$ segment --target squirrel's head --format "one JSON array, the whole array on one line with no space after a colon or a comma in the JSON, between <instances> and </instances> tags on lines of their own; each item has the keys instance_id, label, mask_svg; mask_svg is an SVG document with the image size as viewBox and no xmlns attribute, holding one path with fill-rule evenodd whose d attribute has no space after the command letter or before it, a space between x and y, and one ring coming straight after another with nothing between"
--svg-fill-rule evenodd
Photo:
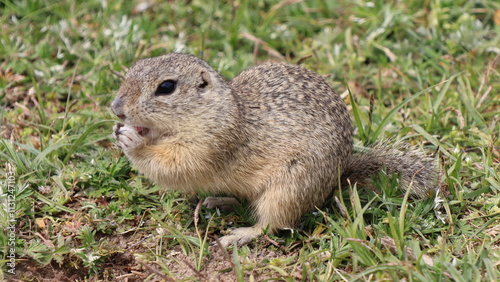
<instances>
[{"instance_id":1,"label":"squirrel's head","mask_svg":"<svg viewBox=\"0 0 500 282\"><path fill-rule=\"evenodd\" d=\"M231 89L221 76L204 61L190 55L176 53L137 61L129 70L111 106L114 113L125 123L136 128L140 135L154 139L175 135L180 135L184 138L191 139L198 139L217 131L235 117L237 108Z\"/></svg>"}]
</instances>

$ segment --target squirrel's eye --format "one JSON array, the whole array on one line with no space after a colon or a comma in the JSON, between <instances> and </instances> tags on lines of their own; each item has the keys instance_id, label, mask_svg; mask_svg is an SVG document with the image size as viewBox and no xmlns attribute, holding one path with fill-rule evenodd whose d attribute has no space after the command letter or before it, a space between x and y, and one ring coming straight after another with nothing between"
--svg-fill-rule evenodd
<instances>
[{"instance_id":1,"label":"squirrel's eye","mask_svg":"<svg viewBox=\"0 0 500 282\"><path fill-rule=\"evenodd\" d=\"M175 91L176 85L176 81L172 80L165 80L167 81L163 81L158 87L155 93L155 95L167 95L171 94Z\"/></svg>"}]
</instances>

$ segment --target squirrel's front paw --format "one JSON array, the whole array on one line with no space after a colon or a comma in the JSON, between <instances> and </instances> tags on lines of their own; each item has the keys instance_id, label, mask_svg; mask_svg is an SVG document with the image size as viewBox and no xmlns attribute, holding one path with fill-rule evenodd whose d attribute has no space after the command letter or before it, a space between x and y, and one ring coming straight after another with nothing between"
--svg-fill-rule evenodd
<instances>
[{"instance_id":1,"label":"squirrel's front paw","mask_svg":"<svg viewBox=\"0 0 500 282\"><path fill-rule=\"evenodd\" d=\"M206 197L202 205L210 209L214 209L217 208L221 210L228 211L235 211L235 207L241 207L241 205L237 199L230 197Z\"/></svg>"},{"instance_id":2,"label":"squirrel's front paw","mask_svg":"<svg viewBox=\"0 0 500 282\"><path fill-rule=\"evenodd\" d=\"M141 146L145 144L145 138L139 134L139 132L134 127L120 123L117 123L113 128L113 136L116 140L116 144L120 147L126 152L136 149Z\"/></svg>"}]
</instances>

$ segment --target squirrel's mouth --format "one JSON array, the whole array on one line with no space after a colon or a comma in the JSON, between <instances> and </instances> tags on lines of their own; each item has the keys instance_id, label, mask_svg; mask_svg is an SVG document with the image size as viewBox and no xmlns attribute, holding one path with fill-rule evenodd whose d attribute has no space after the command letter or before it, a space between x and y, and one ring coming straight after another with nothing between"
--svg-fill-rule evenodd
<instances>
[{"instance_id":1,"label":"squirrel's mouth","mask_svg":"<svg viewBox=\"0 0 500 282\"><path fill-rule=\"evenodd\" d=\"M150 131L150 129L146 127L137 126L133 126L136 131L137 131L139 135L143 136L147 135Z\"/></svg>"}]
</instances>

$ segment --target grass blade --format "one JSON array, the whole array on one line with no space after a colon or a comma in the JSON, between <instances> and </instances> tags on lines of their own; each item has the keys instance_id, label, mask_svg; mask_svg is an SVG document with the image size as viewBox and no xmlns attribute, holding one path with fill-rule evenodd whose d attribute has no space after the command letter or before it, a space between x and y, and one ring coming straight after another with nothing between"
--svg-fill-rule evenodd
<instances>
[{"instance_id":1,"label":"grass blade","mask_svg":"<svg viewBox=\"0 0 500 282\"><path fill-rule=\"evenodd\" d=\"M394 114L396 113L402 108L409 103L428 91L432 88L442 84L446 82L447 80L444 81L437 84L422 90L411 96L395 107L384 117L377 128L371 136L370 139L370 143L374 143Z\"/></svg>"},{"instance_id":2,"label":"grass blade","mask_svg":"<svg viewBox=\"0 0 500 282\"><path fill-rule=\"evenodd\" d=\"M66 156L63 161L65 165L69 160L72 155L76 150L84 141L87 136L94 130L100 126L107 123L116 122L116 120L104 120L95 123L88 127L79 137L72 145L69 149L69 150Z\"/></svg>"},{"instance_id":3,"label":"grass blade","mask_svg":"<svg viewBox=\"0 0 500 282\"><path fill-rule=\"evenodd\" d=\"M360 137L362 140L366 140L367 138L361 118L359 109L357 104L355 101L351 91L349 87L347 89L348 91L351 103L352 110L352 114L354 118L355 122L355 126L357 127Z\"/></svg>"}]
</instances>

